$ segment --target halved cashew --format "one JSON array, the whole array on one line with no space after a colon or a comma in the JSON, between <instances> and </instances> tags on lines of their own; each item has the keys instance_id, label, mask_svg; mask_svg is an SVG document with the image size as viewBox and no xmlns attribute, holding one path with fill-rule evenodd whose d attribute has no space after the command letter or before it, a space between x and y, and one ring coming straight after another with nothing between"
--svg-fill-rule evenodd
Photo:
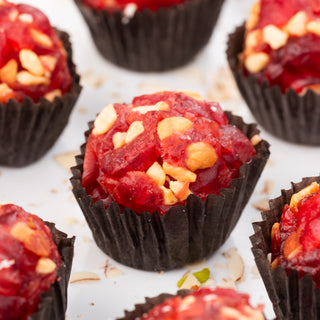
<instances>
[{"instance_id":1,"label":"halved cashew","mask_svg":"<svg viewBox=\"0 0 320 320\"><path fill-rule=\"evenodd\" d=\"M269 55L263 52L259 52L257 53L253 53L247 56L245 60L244 64L247 70L251 73L255 73L259 72L266 67L269 62L270 58Z\"/></svg>"},{"instance_id":2,"label":"halved cashew","mask_svg":"<svg viewBox=\"0 0 320 320\"><path fill-rule=\"evenodd\" d=\"M10 231L10 235L17 240L24 242L27 238L28 237L34 233L34 230L29 227L26 223L22 222L17 222L11 229Z\"/></svg>"},{"instance_id":3,"label":"halved cashew","mask_svg":"<svg viewBox=\"0 0 320 320\"><path fill-rule=\"evenodd\" d=\"M141 113L139 114L144 114L151 111L166 111L170 110L170 106L165 102L164 101L160 101L154 105L150 105L134 107L132 110L133 111Z\"/></svg>"},{"instance_id":4,"label":"halved cashew","mask_svg":"<svg viewBox=\"0 0 320 320\"><path fill-rule=\"evenodd\" d=\"M34 51L27 49L22 49L19 53L19 57L22 67L28 71L32 74L36 76L42 76L44 73L44 69L40 60L38 56Z\"/></svg>"},{"instance_id":5,"label":"halved cashew","mask_svg":"<svg viewBox=\"0 0 320 320\"><path fill-rule=\"evenodd\" d=\"M127 134L126 132L118 132L114 134L112 138L113 140L113 144L115 149L120 148L125 145L125 142Z\"/></svg>"},{"instance_id":6,"label":"halved cashew","mask_svg":"<svg viewBox=\"0 0 320 320\"><path fill-rule=\"evenodd\" d=\"M38 261L36 267L36 272L40 274L48 274L53 272L56 268L57 267L55 262L52 260L48 258L41 257Z\"/></svg>"},{"instance_id":7,"label":"halved cashew","mask_svg":"<svg viewBox=\"0 0 320 320\"><path fill-rule=\"evenodd\" d=\"M282 47L287 43L289 35L274 25L267 25L267 26L263 28L262 32L263 36L263 40L268 44L269 44L272 49L276 50Z\"/></svg>"},{"instance_id":8,"label":"halved cashew","mask_svg":"<svg viewBox=\"0 0 320 320\"><path fill-rule=\"evenodd\" d=\"M212 145L206 142L202 141L190 144L187 148L187 157L186 162L187 166L191 171L195 171L198 169L203 169L212 167L215 164L218 159L217 153Z\"/></svg>"},{"instance_id":9,"label":"halved cashew","mask_svg":"<svg viewBox=\"0 0 320 320\"><path fill-rule=\"evenodd\" d=\"M285 28L288 32L290 35L299 36L303 36L306 32L306 27L308 19L307 14L303 11L299 11L291 18L285 27Z\"/></svg>"},{"instance_id":10,"label":"halved cashew","mask_svg":"<svg viewBox=\"0 0 320 320\"><path fill-rule=\"evenodd\" d=\"M178 92L184 93L184 94L189 96L195 99L200 101L204 101L204 100L200 94L198 92L189 90L180 90L176 92Z\"/></svg>"},{"instance_id":11,"label":"halved cashew","mask_svg":"<svg viewBox=\"0 0 320 320\"><path fill-rule=\"evenodd\" d=\"M44 96L47 100L52 101L56 98L54 97L62 97L62 91L59 89L55 89L45 94L45 96Z\"/></svg>"},{"instance_id":12,"label":"halved cashew","mask_svg":"<svg viewBox=\"0 0 320 320\"><path fill-rule=\"evenodd\" d=\"M99 135L108 132L115 122L116 122L117 118L117 114L113 104L110 104L104 108L99 114L95 120L94 123L94 127L92 133L95 135Z\"/></svg>"},{"instance_id":13,"label":"halved cashew","mask_svg":"<svg viewBox=\"0 0 320 320\"><path fill-rule=\"evenodd\" d=\"M192 123L189 119L182 117L168 117L170 118L166 118L158 123L157 130L158 135L160 139L161 140L166 139L164 138L168 137L177 132L182 133L191 128L192 127Z\"/></svg>"},{"instance_id":14,"label":"halved cashew","mask_svg":"<svg viewBox=\"0 0 320 320\"><path fill-rule=\"evenodd\" d=\"M143 123L142 121L133 121L135 122L131 123L126 134L125 141L125 143L129 143L135 139L138 136L142 133L144 132L144 128Z\"/></svg>"},{"instance_id":15,"label":"halved cashew","mask_svg":"<svg viewBox=\"0 0 320 320\"><path fill-rule=\"evenodd\" d=\"M253 29L256 25L259 19L260 11L261 7L260 5L260 1L257 1L257 2L253 4L249 17L246 22L246 29L249 30Z\"/></svg>"},{"instance_id":16,"label":"halved cashew","mask_svg":"<svg viewBox=\"0 0 320 320\"><path fill-rule=\"evenodd\" d=\"M306 196L310 194L319 192L319 185L317 182L313 182L313 183L299 191L299 192L292 195L290 202L290 207L291 209L295 209L299 206L302 199Z\"/></svg>"},{"instance_id":17,"label":"halved cashew","mask_svg":"<svg viewBox=\"0 0 320 320\"><path fill-rule=\"evenodd\" d=\"M250 53L255 46L262 40L262 32L260 29L256 29L258 30L255 30L248 32L245 38L245 51L249 53Z\"/></svg>"},{"instance_id":18,"label":"halved cashew","mask_svg":"<svg viewBox=\"0 0 320 320\"><path fill-rule=\"evenodd\" d=\"M175 204L178 200L173 193L172 190L169 189L163 186L160 187L161 189L164 193L164 204L167 205L171 205Z\"/></svg>"},{"instance_id":19,"label":"halved cashew","mask_svg":"<svg viewBox=\"0 0 320 320\"><path fill-rule=\"evenodd\" d=\"M46 47L50 47L53 45L52 41L49 36L42 32L33 28L30 29L31 35L32 37L35 42L42 46Z\"/></svg>"},{"instance_id":20,"label":"halved cashew","mask_svg":"<svg viewBox=\"0 0 320 320\"><path fill-rule=\"evenodd\" d=\"M20 13L18 19L23 22L29 24L31 24L34 20L32 15L27 13L22 13L21 15Z\"/></svg>"},{"instance_id":21,"label":"halved cashew","mask_svg":"<svg viewBox=\"0 0 320 320\"><path fill-rule=\"evenodd\" d=\"M53 56L47 55L40 55L39 58L41 62L49 71L53 71L55 68L57 62L57 58Z\"/></svg>"},{"instance_id":22,"label":"halved cashew","mask_svg":"<svg viewBox=\"0 0 320 320\"><path fill-rule=\"evenodd\" d=\"M12 59L10 59L0 70L0 78L2 82L8 83L12 83L16 81L17 77L18 68L18 64L16 60Z\"/></svg>"},{"instance_id":23,"label":"halved cashew","mask_svg":"<svg viewBox=\"0 0 320 320\"><path fill-rule=\"evenodd\" d=\"M312 21L307 24L307 31L315 34L319 36L320 36L320 21Z\"/></svg>"},{"instance_id":24,"label":"halved cashew","mask_svg":"<svg viewBox=\"0 0 320 320\"><path fill-rule=\"evenodd\" d=\"M189 182L174 181L170 181L169 184L170 189L171 189L176 197L180 200L185 200L191 192L189 189Z\"/></svg>"},{"instance_id":25,"label":"halved cashew","mask_svg":"<svg viewBox=\"0 0 320 320\"><path fill-rule=\"evenodd\" d=\"M286 239L283 248L283 254L286 259L290 259L292 258L302 250L302 247L299 241L299 234L296 232L294 232Z\"/></svg>"},{"instance_id":26,"label":"halved cashew","mask_svg":"<svg viewBox=\"0 0 320 320\"><path fill-rule=\"evenodd\" d=\"M185 168L181 167L174 166L168 163L169 162L164 162L163 164L163 168L166 174L179 181L186 182L192 182L196 181L197 175L193 172Z\"/></svg>"},{"instance_id":27,"label":"halved cashew","mask_svg":"<svg viewBox=\"0 0 320 320\"><path fill-rule=\"evenodd\" d=\"M165 182L166 176L166 174L161 166L158 162L154 162L150 168L146 171L146 174L154 180L159 186L163 186Z\"/></svg>"},{"instance_id":28,"label":"halved cashew","mask_svg":"<svg viewBox=\"0 0 320 320\"><path fill-rule=\"evenodd\" d=\"M47 84L49 80L49 79L45 77L39 76L34 75L27 71L19 71L17 75L17 81L23 85L29 86L32 85L36 85Z\"/></svg>"}]
</instances>

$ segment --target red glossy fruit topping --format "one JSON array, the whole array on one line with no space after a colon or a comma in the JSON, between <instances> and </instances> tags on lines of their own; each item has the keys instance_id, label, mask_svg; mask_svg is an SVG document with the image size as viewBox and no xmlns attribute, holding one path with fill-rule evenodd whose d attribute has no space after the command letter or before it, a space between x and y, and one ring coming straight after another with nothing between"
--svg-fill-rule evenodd
<instances>
[{"instance_id":1,"label":"red glossy fruit topping","mask_svg":"<svg viewBox=\"0 0 320 320\"><path fill-rule=\"evenodd\" d=\"M91 195L95 201L102 200L107 208L113 200L117 202L121 207L129 207L138 213L158 211L162 215L173 205L179 204L184 205L189 194L193 193L203 200L210 194L219 194L221 189L229 187L231 179L238 177L241 165L249 161L255 154L255 149L245 135L235 127L228 124L226 116L218 104L206 102L193 93L186 94L181 92L163 92L151 95L145 95L134 98L132 104L120 104L108 105L97 117L87 143L83 169L82 184L86 189L87 194Z\"/></svg>"},{"instance_id":2,"label":"red glossy fruit topping","mask_svg":"<svg viewBox=\"0 0 320 320\"><path fill-rule=\"evenodd\" d=\"M183 320L191 319L196 320L203 320L207 319L216 320L229 320L240 319L263 320L264 318L262 311L263 307L261 305L254 309L249 303L249 296L246 294L239 293L232 289L219 288L213 289L204 288L187 295L183 298L179 296L166 300L161 304L155 307L144 316L139 319L144 320L172 320L176 319Z\"/></svg>"},{"instance_id":3,"label":"red glossy fruit topping","mask_svg":"<svg viewBox=\"0 0 320 320\"><path fill-rule=\"evenodd\" d=\"M52 239L51 232L41 219L34 215L27 213L20 207L10 204L0 205L0 319L13 320L25 320L38 309L40 293L48 290L51 284L55 282L57 277L57 271L62 264L57 248Z\"/></svg>"},{"instance_id":4,"label":"red glossy fruit topping","mask_svg":"<svg viewBox=\"0 0 320 320\"><path fill-rule=\"evenodd\" d=\"M298 270L301 277L307 274L311 274L318 288L320 285L320 267L319 263L320 255L320 194L318 184L313 185L317 187L309 192L304 192L296 205L291 201L290 205L284 206L281 218L281 222L273 227L272 240L272 259L274 267L280 265L285 268L288 273L292 270Z\"/></svg>"},{"instance_id":5,"label":"red glossy fruit topping","mask_svg":"<svg viewBox=\"0 0 320 320\"><path fill-rule=\"evenodd\" d=\"M267 81L270 86L278 85L284 93L290 88L292 88L299 93L303 93L309 88L319 91L320 83L320 12L320 4L318 0L299 0L289 1L261 0L254 8L248 21L244 53L242 58L245 66L245 71L247 75L253 74L257 79L259 83Z\"/></svg>"},{"instance_id":6,"label":"red glossy fruit topping","mask_svg":"<svg viewBox=\"0 0 320 320\"><path fill-rule=\"evenodd\" d=\"M30 6L22 4L15 4L2 0L0 6L0 102L6 103L11 97L21 102L24 97L30 97L34 102L38 102L41 97L45 97L49 100L53 100L57 96L61 96L69 90L71 83L71 78L67 64L66 54L61 41L51 26L46 16L39 10Z\"/></svg>"},{"instance_id":7,"label":"red glossy fruit topping","mask_svg":"<svg viewBox=\"0 0 320 320\"><path fill-rule=\"evenodd\" d=\"M175 5L180 4L186 1L192 1L190 0L156 0L158 1L152 0L111 0L113 1L107 0L83 0L83 2L92 7L96 9L105 9L109 11L119 11L124 10L127 5L134 4L139 12L144 9L149 9L155 11L163 7L169 7Z\"/></svg>"}]
</instances>

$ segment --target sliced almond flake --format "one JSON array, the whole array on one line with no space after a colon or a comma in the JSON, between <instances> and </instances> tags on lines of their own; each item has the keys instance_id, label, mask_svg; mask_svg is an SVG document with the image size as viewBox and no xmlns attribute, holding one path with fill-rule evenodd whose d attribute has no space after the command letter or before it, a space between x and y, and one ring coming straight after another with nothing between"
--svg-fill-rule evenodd
<instances>
[{"instance_id":1,"label":"sliced almond flake","mask_svg":"<svg viewBox=\"0 0 320 320\"><path fill-rule=\"evenodd\" d=\"M72 273L70 281L71 285L73 283L79 282L92 281L99 281L100 279L100 278L96 273L90 272L76 272Z\"/></svg>"},{"instance_id":2,"label":"sliced almond flake","mask_svg":"<svg viewBox=\"0 0 320 320\"><path fill-rule=\"evenodd\" d=\"M108 273L109 277L113 278L118 277L124 274L123 273L120 269L116 268L118 267L113 267L111 268L110 268Z\"/></svg>"},{"instance_id":3,"label":"sliced almond flake","mask_svg":"<svg viewBox=\"0 0 320 320\"><path fill-rule=\"evenodd\" d=\"M79 223L78 219L71 217L67 217L63 219L63 222L68 225L74 225Z\"/></svg>"},{"instance_id":4,"label":"sliced almond flake","mask_svg":"<svg viewBox=\"0 0 320 320\"><path fill-rule=\"evenodd\" d=\"M254 203L253 202L253 207L260 211L265 211L270 209L269 204L269 200L267 199L263 199L258 201Z\"/></svg>"},{"instance_id":5,"label":"sliced almond flake","mask_svg":"<svg viewBox=\"0 0 320 320\"><path fill-rule=\"evenodd\" d=\"M192 273L188 275L187 276L185 280L181 286L180 289L193 289L198 288L200 287L200 283L195 276Z\"/></svg>"},{"instance_id":6,"label":"sliced almond flake","mask_svg":"<svg viewBox=\"0 0 320 320\"><path fill-rule=\"evenodd\" d=\"M242 258L239 254L237 248L232 248L227 251L228 252L223 253L223 254L227 261L227 265L229 277L232 280L236 282L241 280L243 276L244 270L244 263Z\"/></svg>"},{"instance_id":7,"label":"sliced almond flake","mask_svg":"<svg viewBox=\"0 0 320 320\"><path fill-rule=\"evenodd\" d=\"M75 156L79 153L75 151L70 151L68 152L67 152L57 155L54 156L55 161L63 168L69 171L71 167L76 165Z\"/></svg>"},{"instance_id":8,"label":"sliced almond flake","mask_svg":"<svg viewBox=\"0 0 320 320\"><path fill-rule=\"evenodd\" d=\"M264 184L264 187L262 191L260 192L263 194L265 194L270 195L270 194L272 191L274 187L274 181L270 180L266 180Z\"/></svg>"},{"instance_id":9,"label":"sliced almond flake","mask_svg":"<svg viewBox=\"0 0 320 320\"><path fill-rule=\"evenodd\" d=\"M218 286L220 286L224 288L231 288L236 289L236 283L233 279L229 278L223 278L222 281L223 279L223 283Z\"/></svg>"}]
</instances>

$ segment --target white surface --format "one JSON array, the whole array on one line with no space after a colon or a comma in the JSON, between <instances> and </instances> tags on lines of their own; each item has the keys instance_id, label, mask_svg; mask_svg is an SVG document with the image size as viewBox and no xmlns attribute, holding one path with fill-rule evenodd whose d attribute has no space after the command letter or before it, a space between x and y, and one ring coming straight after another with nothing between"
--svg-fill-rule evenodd
<instances>
[{"instance_id":1,"label":"white surface","mask_svg":"<svg viewBox=\"0 0 320 320\"><path fill-rule=\"evenodd\" d=\"M0 202L12 202L37 215L46 220L55 222L58 228L77 237L73 267L73 272L86 271L97 273L102 280L94 282L70 284L67 319L113 319L123 316L125 309L129 310L133 309L134 304L143 302L145 296L154 296L164 292L176 293L177 288L176 283L190 267L161 274L139 271L118 264L101 252L93 242L91 233L75 200L71 191L70 172L57 163L55 156L70 152L78 153L80 145L84 142L83 132L87 129L87 124L106 104L114 102L130 102L135 95L162 90L188 89L198 91L203 97L218 100L225 110L231 110L236 114L240 115L248 122L254 121L247 107L241 99L228 74L225 76L227 65L225 57L225 49L226 35L243 22L248 13L253 0L226 0L216 28L208 45L191 64L177 70L160 74L145 74L130 72L110 64L99 55L94 46L86 26L72 0L26 0L23 2L36 6L45 12L53 24L69 33L73 44L74 58L78 71L82 76L83 90L66 129L53 148L38 162L25 168L19 169L0 167ZM213 265L227 263L222 253L233 247L237 248L245 263L244 280L236 284L239 291L250 293L252 304L262 303L265 305L265 313L268 319L272 319L273 312L261 280L253 271L254 264L249 236L253 233L251 223L260 219L260 212L253 207L253 203L263 199L279 196L281 188L289 189L291 181L298 182L304 176L310 176L319 174L319 163L320 149L285 143L271 136L260 128L262 137L271 143L271 155L270 160L261 177L253 195L232 235L222 248L201 265L193 266L193 270L199 270L206 266L211 270L211 275L219 284L223 284L222 278L227 276L226 271ZM106 260L109 260L109 268L116 267L123 272L122 276L105 278L104 267ZM266 180L272 180L274 184L271 194L267 195L262 193ZM99 87L92 85L98 79L102 80ZM225 80L225 88L220 87ZM227 89L228 95L222 94Z\"/></svg>"}]
</instances>

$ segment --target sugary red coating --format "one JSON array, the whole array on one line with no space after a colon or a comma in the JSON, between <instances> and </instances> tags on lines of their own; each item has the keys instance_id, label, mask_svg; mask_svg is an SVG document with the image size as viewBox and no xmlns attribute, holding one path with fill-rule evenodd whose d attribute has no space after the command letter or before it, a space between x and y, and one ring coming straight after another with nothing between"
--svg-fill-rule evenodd
<instances>
[{"instance_id":1,"label":"sugary red coating","mask_svg":"<svg viewBox=\"0 0 320 320\"><path fill-rule=\"evenodd\" d=\"M298 270L300 278L309 273L312 276L318 288L320 285L320 266L319 262L320 258L320 193L306 195L301 201L301 203L297 209L292 208L288 205L284 205L279 228L272 239L271 247L272 261L278 258L278 264L285 268L288 274L292 270ZM292 241L285 241L291 236Z\"/></svg>"},{"instance_id":2,"label":"sugary red coating","mask_svg":"<svg viewBox=\"0 0 320 320\"><path fill-rule=\"evenodd\" d=\"M0 2L0 102L6 103L8 99L13 98L21 102L26 96L31 98L34 102L38 102L40 98L55 90L60 90L59 96L65 93L70 89L71 82L71 78L67 63L65 50L61 41L52 27L48 19L40 10L25 4L15 4L2 0ZM20 58L20 52L25 49L32 51L40 58L43 69L43 73L34 74L23 65ZM17 74L22 71L26 71L37 77L43 77L42 81L34 82L28 85L20 81ZM8 81L7 76L8 73L2 69L11 60L15 61L17 64L16 76ZM9 89L4 90L3 84L7 85ZM52 60L48 62L47 56Z\"/></svg>"},{"instance_id":3,"label":"sugary red coating","mask_svg":"<svg viewBox=\"0 0 320 320\"><path fill-rule=\"evenodd\" d=\"M129 207L138 213L158 211L162 215L173 205L179 204L184 205L186 197L179 199L170 205L166 202L163 187L170 188L169 181L183 181L184 177L180 180L167 173L165 183L161 186L145 172L156 162L162 167L165 162L175 167L183 168L190 172L187 162L188 158L188 148L192 143L204 142L215 149L217 161L210 167L195 170L196 180L185 187L204 201L209 194L219 194L221 189L229 187L231 179L238 177L240 165L249 161L255 154L255 149L245 135L235 127L228 124L227 118L218 104L196 99L184 93L178 92L164 92L151 95L145 95L134 98L132 104L113 104L114 108L117 114L117 118L112 127L105 133L99 135L91 133L87 143L83 169L82 184L86 189L86 193L93 197L94 201L103 200L106 208L115 200L121 207ZM161 140L157 132L158 125L164 118L181 117L191 121L192 125L189 129L183 132L175 133ZM114 148L113 139L114 135L119 132L126 133L131 123L141 121L145 130L131 141L118 148ZM133 108L144 106L153 106L160 102L169 105L169 110L159 110L140 113Z\"/></svg>"},{"instance_id":4,"label":"sugary red coating","mask_svg":"<svg viewBox=\"0 0 320 320\"><path fill-rule=\"evenodd\" d=\"M37 310L39 302L39 295L43 292L49 289L50 285L56 281L57 275L57 271L62 264L61 259L56 246L53 241L50 229L45 225L41 219L36 216L26 212L20 207L10 204L0 205L0 319L13 320L25 320ZM36 236L30 241L23 242L16 239L10 232L17 223L24 223L31 228ZM41 274L36 271L36 267L40 258L39 254L44 254L46 258L51 259L56 265L56 270L47 274Z\"/></svg>"},{"instance_id":5,"label":"sugary red coating","mask_svg":"<svg viewBox=\"0 0 320 320\"><path fill-rule=\"evenodd\" d=\"M300 36L290 35L286 44L282 47L275 50L265 43L260 43L253 48L253 52L263 52L268 54L270 59L268 64L260 71L252 74L260 82L267 81L271 86L278 85L284 93L291 87L298 93L304 92L309 87L320 85L320 35L311 32L307 32ZM285 31L285 26L294 15L302 11L307 14L309 20L319 21L320 17L320 4L319 0L298 0L288 1L266 0L260 0L260 11L257 23L251 30L261 30L268 25L273 25ZM245 69L247 76L252 73Z\"/></svg>"},{"instance_id":6,"label":"sugary red coating","mask_svg":"<svg viewBox=\"0 0 320 320\"><path fill-rule=\"evenodd\" d=\"M161 304L156 306L145 315L140 318L142 320L185 320L191 319L196 320L203 320L207 319L216 320L233 320L240 319L262 320L264 317L262 312L263 306L259 306L254 309L249 303L249 295L237 292L233 289L219 288L212 289L204 288L187 295L183 298L179 296L166 300Z\"/></svg>"},{"instance_id":7,"label":"sugary red coating","mask_svg":"<svg viewBox=\"0 0 320 320\"><path fill-rule=\"evenodd\" d=\"M158 1L152 0L83 0L83 2L92 7L96 9L100 10L104 9L110 11L123 11L128 4L135 4L138 11L145 9L149 9L155 11L163 7L169 7L175 5L180 4L186 1L191 1L189 0L156 0Z\"/></svg>"}]
</instances>

